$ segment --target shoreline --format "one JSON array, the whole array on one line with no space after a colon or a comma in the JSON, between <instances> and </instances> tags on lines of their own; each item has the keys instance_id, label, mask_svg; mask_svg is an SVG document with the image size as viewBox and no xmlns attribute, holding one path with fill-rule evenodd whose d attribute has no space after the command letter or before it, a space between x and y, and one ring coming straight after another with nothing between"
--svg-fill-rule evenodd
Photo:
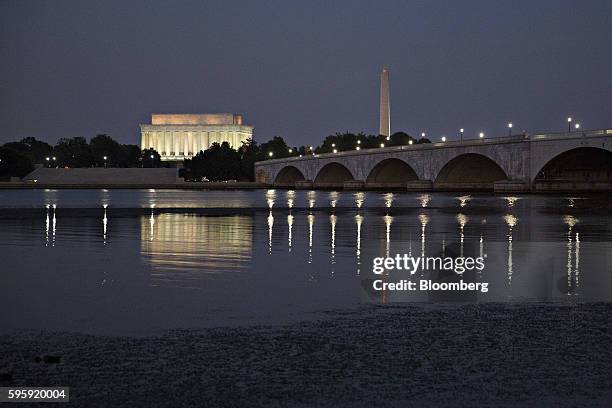
<instances>
[{"instance_id":1,"label":"shoreline","mask_svg":"<svg viewBox=\"0 0 612 408\"><path fill-rule=\"evenodd\" d=\"M576 194L588 196L600 196L610 194L610 190L595 190L547 189L528 191L500 191L476 189L412 189L392 187L386 188L342 188L320 187L298 188L283 186L276 186L264 183L252 182L233 182L229 183L219 182L187 182L154 184L89 184L85 183L76 184L38 183L18 181L20 182L0 182L0 190L40 190L44 189L65 190L98 190L102 189L109 190L115 189L130 190L155 189L215 191L216 190L262 190L273 189L278 190L331 191L358 192L362 191L377 192L412 193L452 193L475 194L506 196L510 194L518 196L537 195L548 196L558 194Z\"/></svg>"},{"instance_id":2,"label":"shoreline","mask_svg":"<svg viewBox=\"0 0 612 408\"><path fill-rule=\"evenodd\" d=\"M276 326L219 327L211 329L170 331L160 336L139 338L25 331L0 336L0 385L5 386L70 386L71 402L88 406L196 406L203 403L207 406L402 406L409 404L428 406L607 406L612 399L612 351L609 347L612 324L612 303L535 303L439 305L400 304L385 306L365 305L359 309L329 311L323 319ZM61 357L58 364L39 362L46 355Z\"/></svg>"}]
</instances>

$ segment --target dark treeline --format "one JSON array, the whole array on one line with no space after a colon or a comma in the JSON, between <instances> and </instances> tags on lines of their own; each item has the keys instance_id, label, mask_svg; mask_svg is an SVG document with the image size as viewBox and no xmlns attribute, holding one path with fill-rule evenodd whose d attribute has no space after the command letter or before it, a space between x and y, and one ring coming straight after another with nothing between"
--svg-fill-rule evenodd
<instances>
[{"instance_id":1,"label":"dark treeline","mask_svg":"<svg viewBox=\"0 0 612 408\"><path fill-rule=\"evenodd\" d=\"M264 143L258 144L252 140L245 142L238 150L234 150L228 143L214 144L208 149L199 153L192 159L185 159L182 174L187 181L226 181L233 180L250 181L254 180L254 162L259 161L296 156L301 156L324 153L330 153L361 149L379 148L387 146L394 146L424 143L431 143L427 138L416 139L404 132L397 132L388 138L381 135L366 135L362 133L356 134L345 132L326 137L321 145L316 147L312 146L289 147L283 138L276 136Z\"/></svg>"},{"instance_id":2,"label":"dark treeline","mask_svg":"<svg viewBox=\"0 0 612 408\"><path fill-rule=\"evenodd\" d=\"M327 136L320 146L307 146L289 147L282 137L276 136L266 142L259 144L250 139L236 150L226 142L219 144L215 143L208 149L200 152L191 159L184 159L182 174L187 181L254 181L254 162L264 160L324 153L336 153L345 151L424 143L431 142L424 138L418 140L403 132L397 132L391 136L356 134L346 132ZM163 167L159 153L152 149L141 150L137 145L121 144L103 133L92 138L89 142L84 137L62 138L53 146L31 137L15 142L9 142L0 147L0 178L22 177L32 171L36 165L52 167Z\"/></svg>"},{"instance_id":3,"label":"dark treeline","mask_svg":"<svg viewBox=\"0 0 612 408\"><path fill-rule=\"evenodd\" d=\"M141 150L138 146L129 144L125 145L119 143L107 135L103 134L92 138L89 142L84 137L64 138L60 139L55 146L31 137L25 138L18 142L10 142L0 146L0 178L17 177L22 177L32 171L36 165L42 165L48 167L162 167L160 155L152 149Z\"/></svg>"}]
</instances>

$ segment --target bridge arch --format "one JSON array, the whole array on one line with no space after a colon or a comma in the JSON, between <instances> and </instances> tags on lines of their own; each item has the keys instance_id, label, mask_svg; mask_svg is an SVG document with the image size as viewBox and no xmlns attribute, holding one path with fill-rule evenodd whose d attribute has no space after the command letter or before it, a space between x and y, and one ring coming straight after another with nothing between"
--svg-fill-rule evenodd
<instances>
[{"instance_id":1,"label":"bridge arch","mask_svg":"<svg viewBox=\"0 0 612 408\"><path fill-rule=\"evenodd\" d=\"M306 179L303 173L297 167L290 165L284 167L279 171L274 180L274 185L283 185L294 186L295 182L302 181Z\"/></svg>"},{"instance_id":2,"label":"bridge arch","mask_svg":"<svg viewBox=\"0 0 612 408\"><path fill-rule=\"evenodd\" d=\"M570 149L556 155L545 162L535 175L533 182L599 182L612 183L612 151L603 148L587 146L583 146Z\"/></svg>"},{"instance_id":3,"label":"bridge arch","mask_svg":"<svg viewBox=\"0 0 612 408\"><path fill-rule=\"evenodd\" d=\"M397 158L388 158L381 161L374 166L367 177L366 182L369 183L381 183L385 184L390 183L396 184L405 183L411 181L418 180L418 176L414 170L409 164L402 160Z\"/></svg>"},{"instance_id":4,"label":"bridge arch","mask_svg":"<svg viewBox=\"0 0 612 408\"><path fill-rule=\"evenodd\" d=\"M337 162L332 162L323 166L318 172L314 180L314 184L324 185L328 185L331 187L340 186L346 181L351 181L355 179L349 169L343 165Z\"/></svg>"},{"instance_id":5,"label":"bridge arch","mask_svg":"<svg viewBox=\"0 0 612 408\"><path fill-rule=\"evenodd\" d=\"M507 180L508 176L501 166L492 159L484 155L475 153L465 153L457 156L447 162L438 173L433 186L442 189L459 189L463 188L476 189L493 189L493 183L496 181Z\"/></svg>"}]
</instances>

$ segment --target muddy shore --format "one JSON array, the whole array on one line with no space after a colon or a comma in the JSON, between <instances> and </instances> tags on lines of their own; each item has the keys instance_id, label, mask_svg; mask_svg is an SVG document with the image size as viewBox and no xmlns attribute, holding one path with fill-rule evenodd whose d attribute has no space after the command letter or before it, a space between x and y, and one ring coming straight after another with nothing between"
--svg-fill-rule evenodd
<instances>
[{"instance_id":1,"label":"muddy shore","mask_svg":"<svg viewBox=\"0 0 612 408\"><path fill-rule=\"evenodd\" d=\"M0 386L71 386L71 406L230 406L332 406L337 407L364 406L610 406L612 400L612 304L603 303L563 304L533 303L506 304L365 306L358 310L330 311L324 319L281 326L259 326L173 331L157 337L139 338L93 336L84 334L21 331L0 337ZM44 356L57 356L60 360L44 360Z\"/></svg>"}]
</instances>

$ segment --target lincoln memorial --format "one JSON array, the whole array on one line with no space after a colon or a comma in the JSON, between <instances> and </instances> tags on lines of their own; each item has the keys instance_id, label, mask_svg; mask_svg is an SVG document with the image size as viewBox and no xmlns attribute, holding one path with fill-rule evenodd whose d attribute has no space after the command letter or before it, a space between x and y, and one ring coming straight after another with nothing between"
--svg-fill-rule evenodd
<instances>
[{"instance_id":1,"label":"lincoln memorial","mask_svg":"<svg viewBox=\"0 0 612 408\"><path fill-rule=\"evenodd\" d=\"M223 113L219 114L152 114L151 124L141 124L141 149L153 148L161 155L161 160L168 161L181 161L186 158L191 158L202 150L206 150L214 143L228 142L233 149L238 149L243 142L252 137L253 126L244 125L242 115Z\"/></svg>"}]
</instances>

